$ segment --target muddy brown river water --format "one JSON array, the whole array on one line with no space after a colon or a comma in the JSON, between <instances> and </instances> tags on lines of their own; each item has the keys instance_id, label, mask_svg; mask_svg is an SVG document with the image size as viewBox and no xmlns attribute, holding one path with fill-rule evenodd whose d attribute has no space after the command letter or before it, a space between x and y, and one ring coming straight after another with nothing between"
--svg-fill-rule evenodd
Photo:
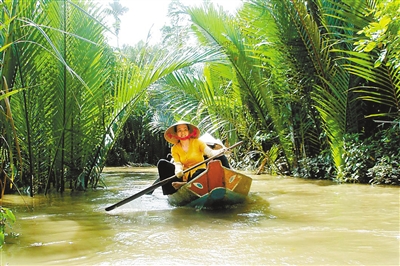
<instances>
[{"instance_id":1,"label":"muddy brown river water","mask_svg":"<svg viewBox=\"0 0 400 266\"><path fill-rule=\"evenodd\" d=\"M106 213L105 208L151 185L157 177L156 168L107 168L102 175L106 188L93 191L68 193L44 196L38 195L33 198L7 194L0 203L13 211L17 219L11 230L16 237L6 236L6 243L1 250L0 265L206 265L400 265L400 219L399 214L400 188L350 184L338 185L328 181L310 180L264 175L250 175L254 179L247 203L223 210L197 210L189 208L170 206L159 188L151 195L146 195Z\"/></svg>"}]
</instances>

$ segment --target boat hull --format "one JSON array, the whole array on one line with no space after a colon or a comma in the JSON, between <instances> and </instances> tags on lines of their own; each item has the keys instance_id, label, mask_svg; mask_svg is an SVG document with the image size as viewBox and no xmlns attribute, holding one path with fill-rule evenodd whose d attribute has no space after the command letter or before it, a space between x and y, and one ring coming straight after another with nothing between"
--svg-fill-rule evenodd
<instances>
[{"instance_id":1,"label":"boat hull","mask_svg":"<svg viewBox=\"0 0 400 266\"><path fill-rule=\"evenodd\" d=\"M220 161L216 160L208 163L207 170L183 186L175 193L168 196L168 200L171 205L178 206L185 206L198 208L209 207L224 207L237 204L244 202L249 192L251 186L252 180L250 177L222 166Z\"/></svg>"}]
</instances>

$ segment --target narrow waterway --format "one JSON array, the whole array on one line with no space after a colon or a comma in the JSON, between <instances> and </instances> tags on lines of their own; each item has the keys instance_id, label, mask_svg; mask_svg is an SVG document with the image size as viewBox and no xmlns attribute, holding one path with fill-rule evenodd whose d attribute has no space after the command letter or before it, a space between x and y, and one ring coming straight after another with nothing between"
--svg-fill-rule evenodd
<instances>
[{"instance_id":1,"label":"narrow waterway","mask_svg":"<svg viewBox=\"0 0 400 266\"><path fill-rule=\"evenodd\" d=\"M248 200L245 204L222 210L197 210L189 208L170 207L159 188L151 195L146 195L108 212L105 208L151 185L157 177L155 168L111 168L105 170L103 177L105 188L94 191L55 194L47 196L23 197L16 195L6 195L0 204L13 210L17 220L10 231L17 236L6 236L6 243L1 250L0 265L235 265L400 265L400 224L399 187L388 187L348 184L337 185L328 181L308 180L261 175L251 175L253 182Z\"/></svg>"}]
</instances>

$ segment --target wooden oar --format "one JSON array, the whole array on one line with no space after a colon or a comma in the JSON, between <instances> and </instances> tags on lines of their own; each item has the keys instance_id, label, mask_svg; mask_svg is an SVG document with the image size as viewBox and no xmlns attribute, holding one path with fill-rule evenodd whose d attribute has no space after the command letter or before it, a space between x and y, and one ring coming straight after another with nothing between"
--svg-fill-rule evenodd
<instances>
[{"instance_id":1,"label":"wooden oar","mask_svg":"<svg viewBox=\"0 0 400 266\"><path fill-rule=\"evenodd\" d=\"M131 201L149 192L154 190L159 187L170 182L174 177L175 179L176 175L172 176L160 181L145 189L115 204L105 208L106 212L114 209ZM224 152L237 146L242 144L244 142L242 141L237 143L226 149L220 153L205 160L183 171L183 173L189 172L190 171L197 167L214 159L221 156Z\"/></svg>"}]
</instances>

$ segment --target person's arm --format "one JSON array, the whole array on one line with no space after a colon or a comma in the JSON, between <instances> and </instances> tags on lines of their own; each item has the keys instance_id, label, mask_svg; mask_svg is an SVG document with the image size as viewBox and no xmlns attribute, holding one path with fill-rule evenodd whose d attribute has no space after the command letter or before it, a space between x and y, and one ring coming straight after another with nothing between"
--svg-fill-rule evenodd
<instances>
[{"instance_id":1,"label":"person's arm","mask_svg":"<svg viewBox=\"0 0 400 266\"><path fill-rule=\"evenodd\" d=\"M182 163L178 162L174 162L175 168L175 174L178 178L182 178L183 174L184 175L183 171L183 167Z\"/></svg>"},{"instance_id":2,"label":"person's arm","mask_svg":"<svg viewBox=\"0 0 400 266\"><path fill-rule=\"evenodd\" d=\"M199 139L196 139L197 143L198 146L200 151L209 158L219 154L223 152L224 150L225 149L214 150L208 146L205 142Z\"/></svg>"},{"instance_id":3,"label":"person's arm","mask_svg":"<svg viewBox=\"0 0 400 266\"><path fill-rule=\"evenodd\" d=\"M174 145L171 149L171 154L173 158L174 162L173 163L175 167L175 174L178 178L182 178L184 174L183 171L183 165L180 161L180 157L178 151L177 151L175 146Z\"/></svg>"},{"instance_id":4,"label":"person's arm","mask_svg":"<svg viewBox=\"0 0 400 266\"><path fill-rule=\"evenodd\" d=\"M226 150L223 148L218 150L214 150L210 148L210 147L206 145L205 149L204 147L204 152L208 157L212 157L217 155L219 154L223 155L223 152Z\"/></svg>"}]
</instances>

